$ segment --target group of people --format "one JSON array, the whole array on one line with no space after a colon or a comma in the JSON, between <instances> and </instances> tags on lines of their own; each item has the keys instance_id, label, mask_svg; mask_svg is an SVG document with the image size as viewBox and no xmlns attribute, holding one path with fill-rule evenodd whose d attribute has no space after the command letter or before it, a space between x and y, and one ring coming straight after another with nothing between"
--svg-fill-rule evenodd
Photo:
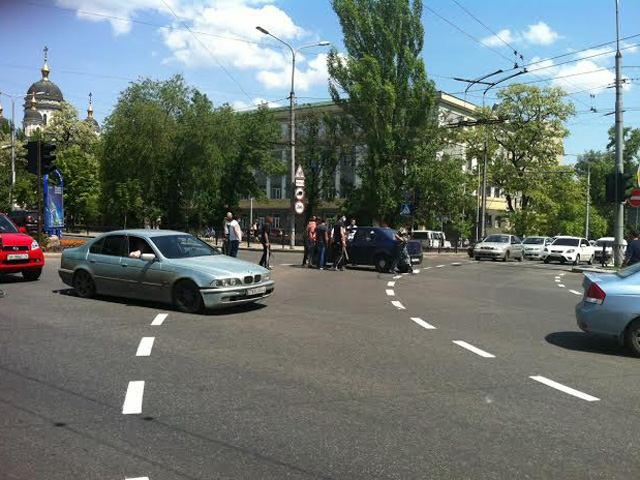
<instances>
[{"instance_id":1,"label":"group of people","mask_svg":"<svg viewBox=\"0 0 640 480\"><path fill-rule=\"evenodd\" d=\"M357 228L355 219L352 219L349 225L347 225L347 219L343 215L334 225L329 226L326 219L312 216L307 225L304 234L304 245L305 247L302 265L310 268L315 267L323 271L327 266L328 252L333 260L332 265L332 269L343 271L345 265L349 260L347 249L348 242L352 240Z\"/></svg>"}]
</instances>

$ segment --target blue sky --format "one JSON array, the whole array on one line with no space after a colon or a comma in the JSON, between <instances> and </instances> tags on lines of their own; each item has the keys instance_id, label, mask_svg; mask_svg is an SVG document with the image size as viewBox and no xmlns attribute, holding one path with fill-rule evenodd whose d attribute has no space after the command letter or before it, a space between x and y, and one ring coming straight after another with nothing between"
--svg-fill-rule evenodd
<instances>
[{"instance_id":1,"label":"blue sky","mask_svg":"<svg viewBox=\"0 0 640 480\"><path fill-rule=\"evenodd\" d=\"M280 45L254 30L258 24L297 46L327 40L342 49L340 25L327 0L0 0L0 44L4 46L0 62L0 92L23 93L40 75L43 45L49 46L50 78L60 86L66 99L84 114L89 91L93 92L95 113L100 122L109 114L119 94L131 82L141 77L166 78L181 72L190 84L207 93L217 105L227 102L242 110L262 100L282 104L289 91L290 59ZM614 100L613 73L614 55L603 48L574 54L570 53L615 39L614 0L538 0L532 3L515 0L426 0L423 18L426 33L424 54L427 70L439 89L462 95L465 86L451 77L475 78L489 72L513 67L513 53L507 43L524 56L524 63L538 62L520 80L542 85L560 85L568 92L579 113L568 122L571 133L564 146L569 155L606 147L608 128L612 125ZM296 92L302 103L328 99L324 47L304 49L296 76ZM637 85L640 75L640 36L623 42L623 74L628 80L625 87L625 125L635 126L640 118L640 98ZM621 0L621 36L639 34L640 1ZM467 100L480 102L482 97L478 91L468 94ZM487 29L463 10L460 4L486 25ZM9 114L8 98L2 98L5 114ZM489 103L495 101L494 90L487 96ZM549 62L543 59L570 54ZM566 161L573 162L576 157L568 155Z\"/></svg>"}]
</instances>

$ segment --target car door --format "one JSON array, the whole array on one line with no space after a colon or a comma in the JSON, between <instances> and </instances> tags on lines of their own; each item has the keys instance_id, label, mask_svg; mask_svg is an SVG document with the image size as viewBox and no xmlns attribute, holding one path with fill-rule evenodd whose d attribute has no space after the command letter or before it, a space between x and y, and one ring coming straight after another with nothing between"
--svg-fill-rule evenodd
<instances>
[{"instance_id":1,"label":"car door","mask_svg":"<svg viewBox=\"0 0 640 480\"><path fill-rule=\"evenodd\" d=\"M127 235L127 255L121 259L122 276L127 286L127 297L161 301L167 298L167 290L170 284L170 272L164 269L157 253L152 247L144 238L133 235ZM134 251L138 251L142 254L146 254L150 253L156 256L156 261L146 261L139 258L134 258L130 256Z\"/></svg>"},{"instance_id":2,"label":"car door","mask_svg":"<svg viewBox=\"0 0 640 480\"><path fill-rule=\"evenodd\" d=\"M123 296L126 292L125 281L122 274L121 259L126 250L126 236L122 234L106 235L91 246L87 258L96 286L97 292L102 294L118 296Z\"/></svg>"},{"instance_id":3,"label":"car door","mask_svg":"<svg viewBox=\"0 0 640 480\"><path fill-rule=\"evenodd\" d=\"M589 261L594 254L594 249L586 239L582 238L580 242L580 255L581 261Z\"/></svg>"},{"instance_id":4,"label":"car door","mask_svg":"<svg viewBox=\"0 0 640 480\"><path fill-rule=\"evenodd\" d=\"M512 255L513 257L522 258L523 256L524 248L522 244L522 240L520 238L516 236L512 236L511 239L511 247Z\"/></svg>"},{"instance_id":5,"label":"car door","mask_svg":"<svg viewBox=\"0 0 640 480\"><path fill-rule=\"evenodd\" d=\"M348 250L350 262L357 265L367 265L371 264L371 255L367 253L370 250L371 236L372 229L359 228L356 233L350 245L349 252Z\"/></svg>"}]
</instances>

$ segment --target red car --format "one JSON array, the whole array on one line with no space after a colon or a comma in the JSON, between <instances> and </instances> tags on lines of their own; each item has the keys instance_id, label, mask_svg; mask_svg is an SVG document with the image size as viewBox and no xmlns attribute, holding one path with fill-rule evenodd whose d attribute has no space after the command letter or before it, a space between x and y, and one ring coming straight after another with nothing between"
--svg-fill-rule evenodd
<instances>
[{"instance_id":1,"label":"red car","mask_svg":"<svg viewBox=\"0 0 640 480\"><path fill-rule=\"evenodd\" d=\"M45 262L43 253L37 241L25 233L26 229L22 228L18 229L12 221L4 214L0 213L0 274L22 273L23 277L27 280L32 281L36 280L40 277Z\"/></svg>"}]
</instances>

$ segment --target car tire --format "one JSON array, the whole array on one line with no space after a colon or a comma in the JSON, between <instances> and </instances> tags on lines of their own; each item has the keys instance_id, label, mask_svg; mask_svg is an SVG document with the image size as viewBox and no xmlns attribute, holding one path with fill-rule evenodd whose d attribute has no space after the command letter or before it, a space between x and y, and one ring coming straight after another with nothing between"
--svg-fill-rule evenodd
<instances>
[{"instance_id":1,"label":"car tire","mask_svg":"<svg viewBox=\"0 0 640 480\"><path fill-rule=\"evenodd\" d=\"M516 259L520 262L524 261L523 260L523 255L521 252L521 255Z\"/></svg>"},{"instance_id":2,"label":"car tire","mask_svg":"<svg viewBox=\"0 0 640 480\"><path fill-rule=\"evenodd\" d=\"M576 257L575 261L574 261L573 265L576 266L580 264L580 257L579 253Z\"/></svg>"},{"instance_id":3,"label":"car tire","mask_svg":"<svg viewBox=\"0 0 640 480\"><path fill-rule=\"evenodd\" d=\"M544 264L549 264L550 262L551 261L547 258L546 257L543 261Z\"/></svg>"},{"instance_id":4,"label":"car tire","mask_svg":"<svg viewBox=\"0 0 640 480\"><path fill-rule=\"evenodd\" d=\"M23 277L26 281L37 281L40 277L42 273L42 269L33 269L31 270L26 270L21 272Z\"/></svg>"},{"instance_id":5,"label":"car tire","mask_svg":"<svg viewBox=\"0 0 640 480\"><path fill-rule=\"evenodd\" d=\"M191 280L180 280L173 286L173 302L176 308L181 311L187 313L198 313L202 311L204 306L202 296L197 286Z\"/></svg>"},{"instance_id":6,"label":"car tire","mask_svg":"<svg viewBox=\"0 0 640 480\"><path fill-rule=\"evenodd\" d=\"M480 257L478 256L474 257L475 261L479 261L478 262L480 261Z\"/></svg>"},{"instance_id":7,"label":"car tire","mask_svg":"<svg viewBox=\"0 0 640 480\"><path fill-rule=\"evenodd\" d=\"M504 256L502 260L504 262L505 262L509 261L510 257L510 253L511 252L507 251Z\"/></svg>"},{"instance_id":8,"label":"car tire","mask_svg":"<svg viewBox=\"0 0 640 480\"><path fill-rule=\"evenodd\" d=\"M560 259L560 263L564 265L566 262L564 258L565 257L561 257Z\"/></svg>"},{"instance_id":9,"label":"car tire","mask_svg":"<svg viewBox=\"0 0 640 480\"><path fill-rule=\"evenodd\" d=\"M377 255L374 259L374 265L377 272L382 273L388 272L390 268L390 262L389 258L385 255Z\"/></svg>"},{"instance_id":10,"label":"car tire","mask_svg":"<svg viewBox=\"0 0 640 480\"><path fill-rule=\"evenodd\" d=\"M85 298L90 298L95 295L96 291L95 283L90 273L85 270L79 270L75 272L72 281L73 287L78 297Z\"/></svg>"},{"instance_id":11,"label":"car tire","mask_svg":"<svg viewBox=\"0 0 640 480\"><path fill-rule=\"evenodd\" d=\"M634 356L640 356L640 319L636 319L630 323L627 327L625 331L624 340L626 346Z\"/></svg>"}]
</instances>

